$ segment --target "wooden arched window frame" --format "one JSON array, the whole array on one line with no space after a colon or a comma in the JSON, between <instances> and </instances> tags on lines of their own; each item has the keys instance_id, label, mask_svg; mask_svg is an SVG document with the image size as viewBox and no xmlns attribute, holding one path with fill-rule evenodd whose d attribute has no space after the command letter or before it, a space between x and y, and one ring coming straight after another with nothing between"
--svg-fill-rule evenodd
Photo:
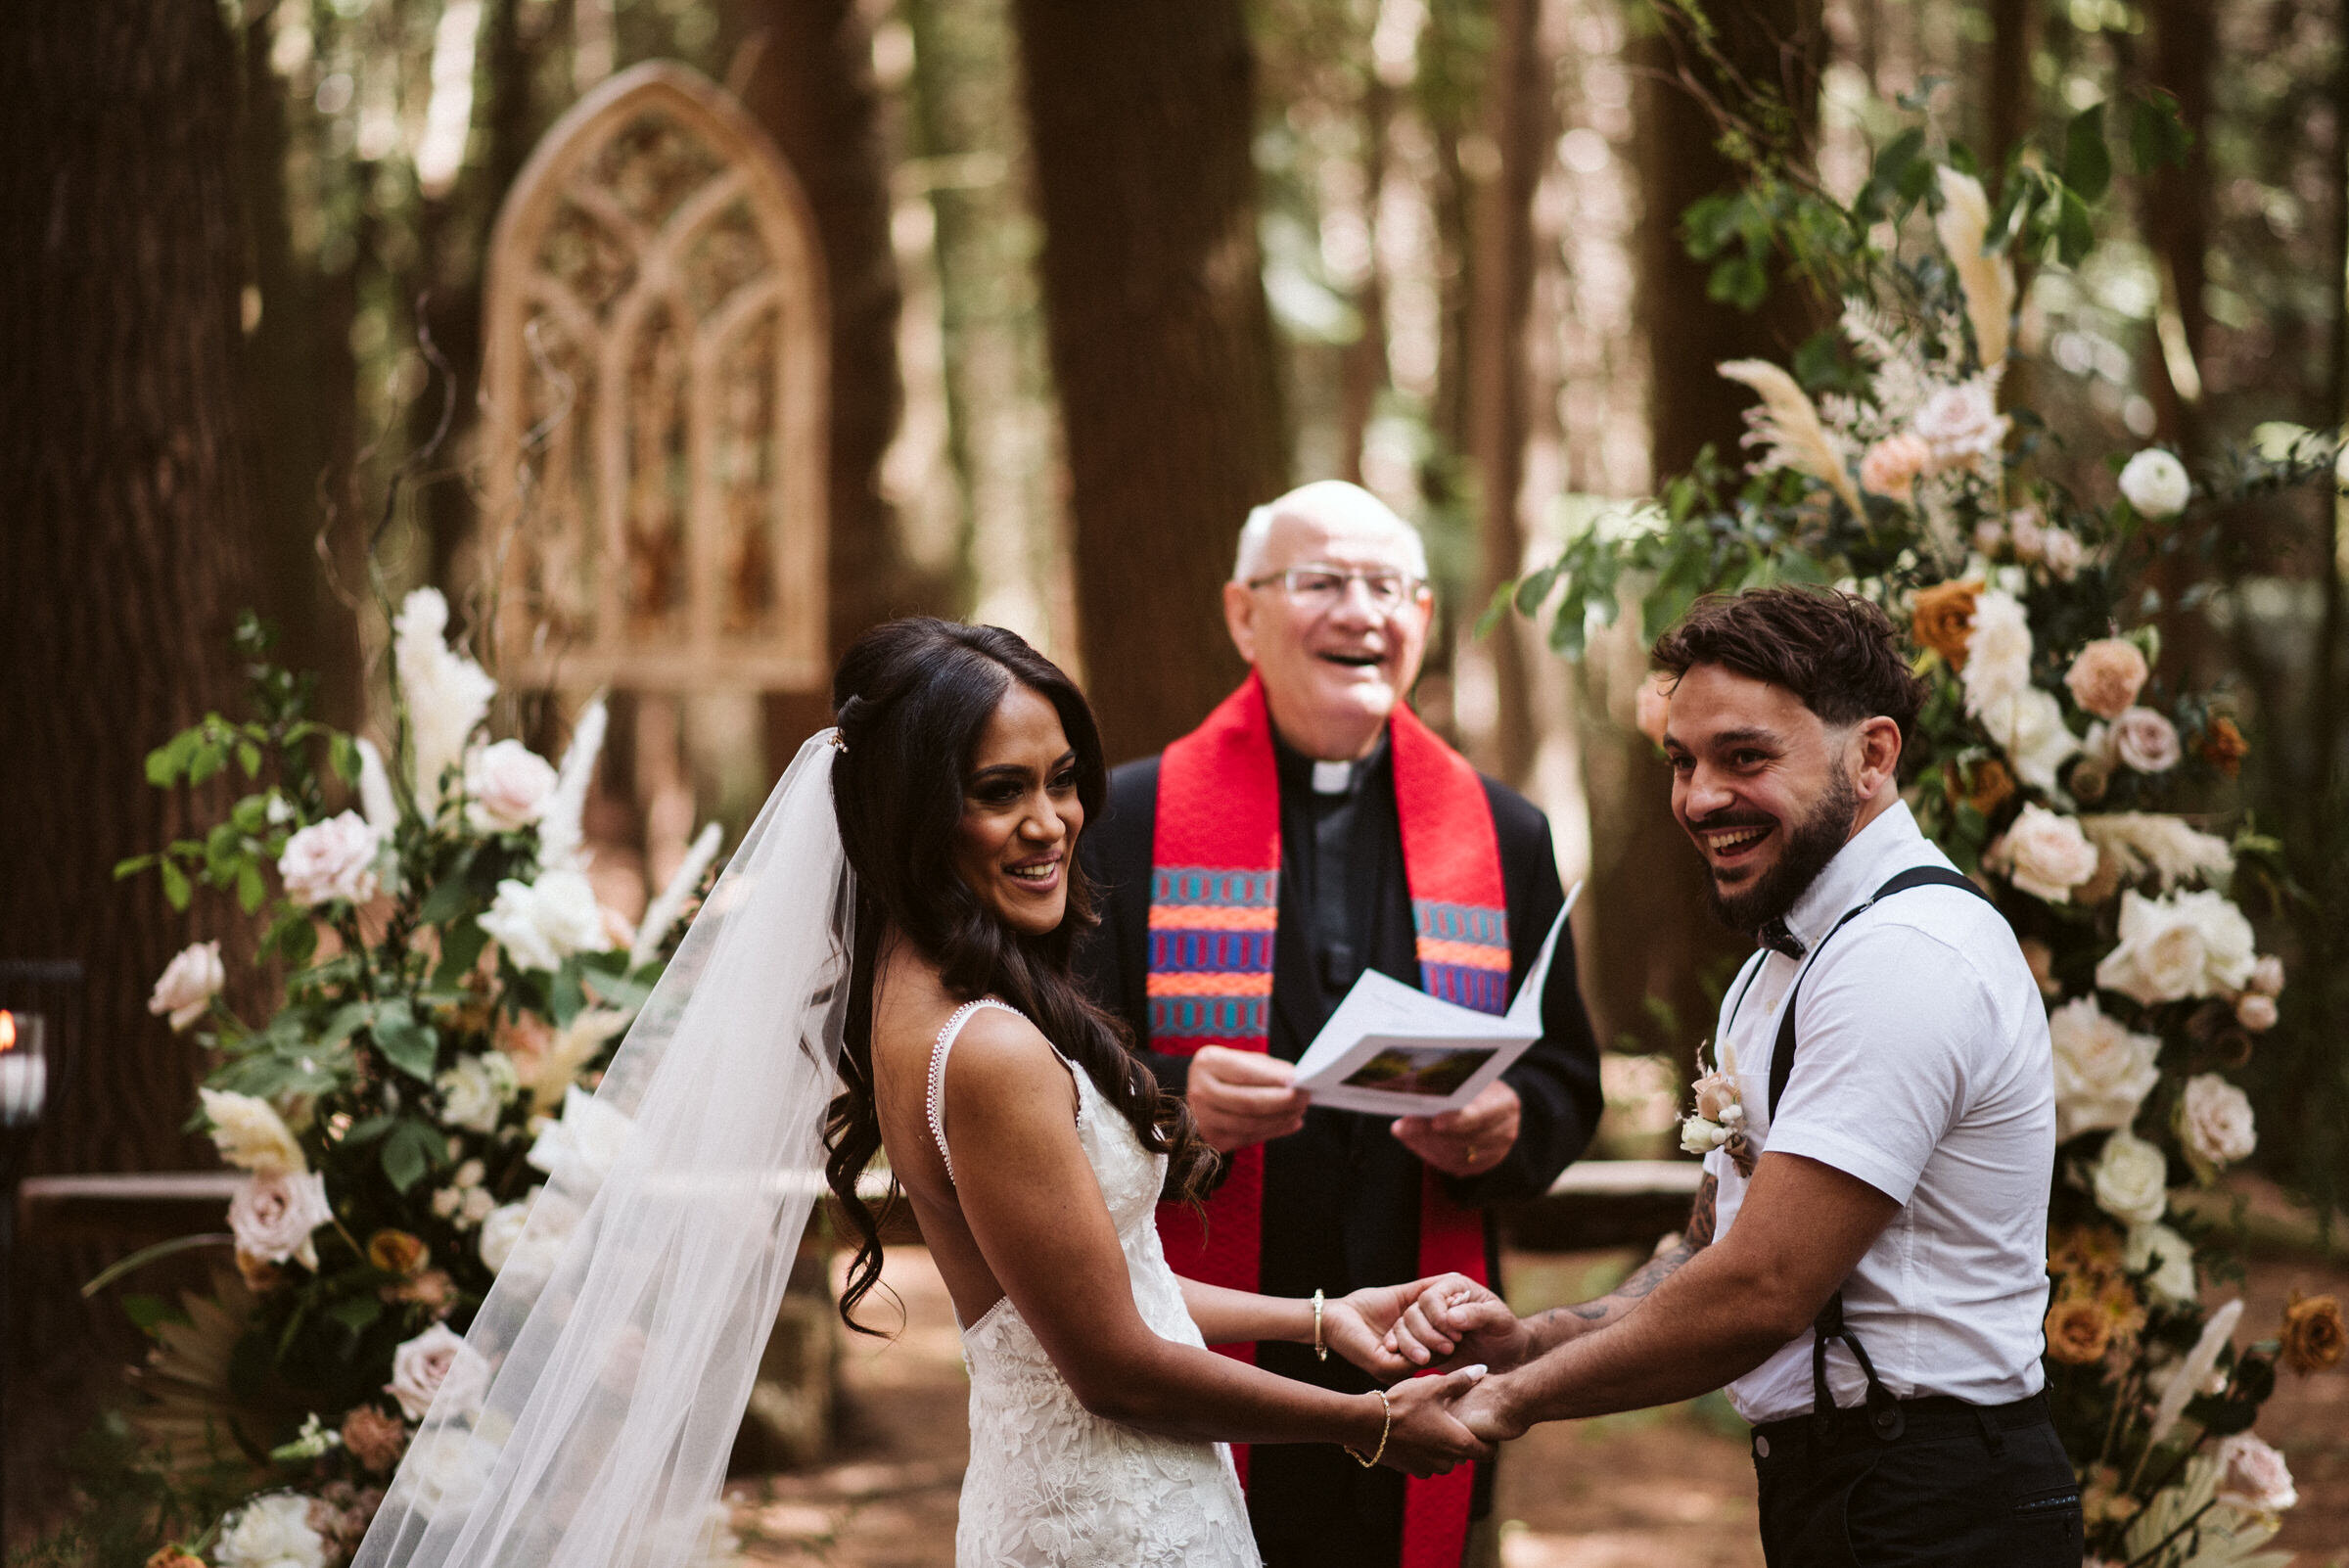
<instances>
[{"instance_id":1,"label":"wooden arched window frame","mask_svg":"<svg viewBox=\"0 0 2349 1568\"><path fill-rule=\"evenodd\" d=\"M499 214L487 263L484 352L487 547L498 587L500 677L519 687L683 692L821 690L826 678L827 306L820 250L805 194L766 137L727 94L688 69L650 62L607 80L557 122L520 174Z\"/></svg>"}]
</instances>

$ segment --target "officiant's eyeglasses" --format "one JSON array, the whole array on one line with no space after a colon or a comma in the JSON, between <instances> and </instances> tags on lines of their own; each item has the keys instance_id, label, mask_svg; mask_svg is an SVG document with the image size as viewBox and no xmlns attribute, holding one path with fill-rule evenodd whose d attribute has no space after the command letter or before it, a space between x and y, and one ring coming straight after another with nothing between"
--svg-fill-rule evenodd
<instances>
[{"instance_id":1,"label":"officiant's eyeglasses","mask_svg":"<svg viewBox=\"0 0 2349 1568\"><path fill-rule=\"evenodd\" d=\"M1294 605L1322 612L1339 606L1355 582L1361 583L1371 608L1382 614L1391 613L1417 595L1424 583L1407 574L1388 569L1354 571L1331 566L1311 564L1254 577L1244 584L1252 590L1277 584Z\"/></svg>"}]
</instances>

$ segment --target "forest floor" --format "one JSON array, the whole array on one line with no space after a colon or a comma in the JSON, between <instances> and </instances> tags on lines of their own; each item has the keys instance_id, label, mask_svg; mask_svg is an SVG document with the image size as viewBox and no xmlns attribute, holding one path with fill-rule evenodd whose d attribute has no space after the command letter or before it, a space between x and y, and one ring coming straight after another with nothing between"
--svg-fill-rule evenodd
<instances>
[{"instance_id":1,"label":"forest floor","mask_svg":"<svg viewBox=\"0 0 2349 1568\"><path fill-rule=\"evenodd\" d=\"M851 1336L844 1347L841 1439L833 1463L818 1470L736 1481L728 1490L746 1558L793 1568L950 1568L958 1488L967 1453L966 1384L950 1304L926 1251L904 1246L890 1251L885 1280L904 1306L904 1328L888 1342ZM1505 1453L1497 1486L1505 1568L1759 1568L1752 1474L1744 1426L1718 1396L1666 1409L1540 1427ZM2305 1379L2285 1375L2258 1429L2288 1455L2301 1500L2274 1546L2296 1550L2298 1568L2349 1568L2349 1373ZM1622 1253L1512 1256L1506 1264L1511 1298L1522 1312L1602 1291L1632 1261ZM2246 1325L2273 1325L2292 1289L2349 1295L2349 1264L2272 1259L2254 1264L2247 1287Z\"/></svg>"}]
</instances>

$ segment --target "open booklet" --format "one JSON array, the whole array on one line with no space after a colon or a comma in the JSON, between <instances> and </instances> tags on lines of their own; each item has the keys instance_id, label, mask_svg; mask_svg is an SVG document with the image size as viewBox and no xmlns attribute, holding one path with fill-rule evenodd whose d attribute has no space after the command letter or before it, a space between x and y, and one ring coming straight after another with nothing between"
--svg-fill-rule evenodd
<instances>
[{"instance_id":1,"label":"open booklet","mask_svg":"<svg viewBox=\"0 0 2349 1568\"><path fill-rule=\"evenodd\" d=\"M1308 1090L1314 1103L1334 1108L1381 1115L1432 1115L1465 1106L1542 1036L1541 1000L1559 937L1583 887L1576 882L1507 1012L1496 1016L1441 1000L1376 970L1364 970L1298 1062L1297 1086Z\"/></svg>"}]
</instances>

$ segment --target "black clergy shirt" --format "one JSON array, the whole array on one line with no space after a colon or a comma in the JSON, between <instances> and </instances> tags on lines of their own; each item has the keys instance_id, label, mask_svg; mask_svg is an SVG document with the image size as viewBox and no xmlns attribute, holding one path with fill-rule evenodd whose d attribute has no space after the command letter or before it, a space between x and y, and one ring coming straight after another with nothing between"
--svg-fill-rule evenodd
<instances>
[{"instance_id":1,"label":"black clergy shirt","mask_svg":"<svg viewBox=\"0 0 2349 1568\"><path fill-rule=\"evenodd\" d=\"M1421 983L1388 745L1348 767L1344 789L1315 791L1313 762L1275 739L1282 849L1267 1050L1294 1063L1364 968L1373 967L1417 989ZM1266 1144L1259 1290L1298 1298L1417 1278L1422 1163L1389 1131L1392 1118L1312 1107L1300 1131ZM1077 968L1097 1000L1125 1020L1162 1084L1182 1092L1189 1057L1149 1048L1147 992L1147 926L1159 762L1155 757L1115 769L1102 820L1086 823L1078 848L1103 920L1078 948ZM1595 1045L1577 987L1570 936L1563 936L1543 999L1543 1036L1503 1077L1523 1102L1518 1142L1493 1169L1466 1179L1445 1177L1453 1197L1479 1208L1538 1196L1587 1145L1601 1108ZM1334 1445L1257 1446L1251 1454L1250 1508L1268 1561L1393 1563L1399 1548L1403 1479L1396 1471L1360 1469ZM1563 902L1546 818L1522 797L1488 779L1484 783L1500 853L1514 986L1523 978ZM1336 1357L1317 1363L1309 1346L1264 1342L1258 1363L1284 1376L1357 1393L1372 1381ZM1476 1513L1489 1509L1489 1467L1482 1468ZM1497 1240L1487 1224L1487 1262L1497 1278Z\"/></svg>"}]
</instances>

